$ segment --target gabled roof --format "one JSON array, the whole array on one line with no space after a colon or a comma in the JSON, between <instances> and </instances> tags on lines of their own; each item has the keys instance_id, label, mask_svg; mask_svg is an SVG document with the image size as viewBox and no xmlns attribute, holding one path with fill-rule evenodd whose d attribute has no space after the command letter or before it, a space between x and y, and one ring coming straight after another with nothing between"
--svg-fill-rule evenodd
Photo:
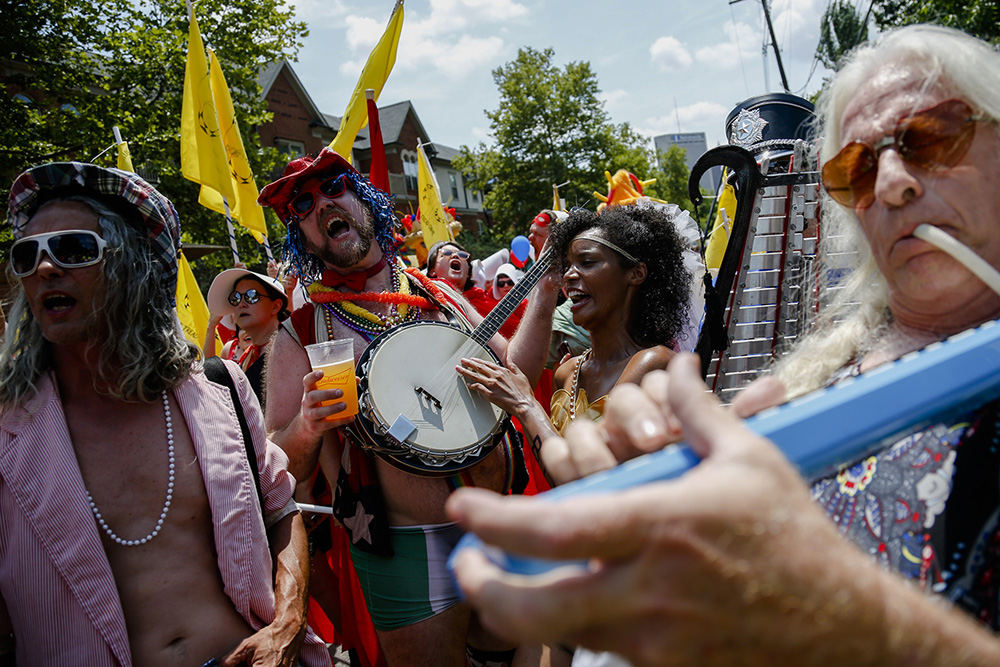
<instances>
[{"instance_id":1,"label":"gabled roof","mask_svg":"<svg viewBox=\"0 0 1000 667\"><path fill-rule=\"evenodd\" d=\"M461 153L458 149L438 143L432 143L432 145L437 152L436 155L436 159L444 160L450 163Z\"/></svg>"},{"instance_id":2,"label":"gabled roof","mask_svg":"<svg viewBox=\"0 0 1000 667\"><path fill-rule=\"evenodd\" d=\"M312 99L287 60L282 60L263 66L258 75L258 81L262 89L262 97L266 98L271 88L281 73L285 72L288 80L305 107L313 121L321 124L328 125L336 129L339 125L339 118L335 126L331 124L328 116L322 113Z\"/></svg>"},{"instance_id":3,"label":"gabled roof","mask_svg":"<svg viewBox=\"0 0 1000 667\"><path fill-rule=\"evenodd\" d=\"M384 144L398 143L401 131L408 114L412 112L414 120L417 126L418 134L425 142L429 137L410 101L406 100L379 108L379 118ZM355 149L365 150L370 148L368 129L367 125L359 133L354 145Z\"/></svg>"}]
</instances>

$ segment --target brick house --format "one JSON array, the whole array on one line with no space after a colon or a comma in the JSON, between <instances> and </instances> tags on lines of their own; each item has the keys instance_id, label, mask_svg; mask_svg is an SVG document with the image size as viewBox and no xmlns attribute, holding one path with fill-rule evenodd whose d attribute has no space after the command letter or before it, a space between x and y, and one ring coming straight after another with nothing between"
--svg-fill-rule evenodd
<instances>
[{"instance_id":1,"label":"brick house","mask_svg":"<svg viewBox=\"0 0 1000 667\"><path fill-rule=\"evenodd\" d=\"M332 141L339 127L340 117L322 113L313 101L288 62L282 61L265 67L259 76L262 92L274 117L271 122L262 124L257 128L262 145L276 147L294 156L315 154ZM389 174L390 192L398 214L403 215L417 211L417 144L431 140L410 100L379 107L379 116ZM459 150L441 144L431 143L425 147L440 188L442 201L445 205L456 209L456 216L467 230L477 234L489 221L488 213L484 210L482 193L466 189L463 175L451 165ZM371 148L367 125L359 133L352 150L354 163L366 176L371 163Z\"/></svg>"}]
</instances>

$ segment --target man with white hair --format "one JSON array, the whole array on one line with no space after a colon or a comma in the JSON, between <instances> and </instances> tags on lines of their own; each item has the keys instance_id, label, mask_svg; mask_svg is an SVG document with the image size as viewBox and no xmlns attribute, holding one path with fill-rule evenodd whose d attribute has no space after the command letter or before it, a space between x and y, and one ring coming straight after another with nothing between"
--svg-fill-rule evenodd
<instances>
[{"instance_id":1,"label":"man with white hair","mask_svg":"<svg viewBox=\"0 0 1000 667\"><path fill-rule=\"evenodd\" d=\"M747 431L737 419L783 394L781 381L792 396L873 369L902 355L1000 316L1000 297L964 265L922 238L921 224L945 233L1000 269L1000 189L995 186L1000 167L1000 55L991 46L951 29L914 25L890 33L853 53L822 97L822 184L833 201L826 201L823 220L828 240L848 230L861 257L838 302L771 376L742 394L733 411L723 410L698 380L696 360L685 355L672 362L668 373L646 375L642 388L626 387L611 396L601 430L584 423L562 445L581 461L612 461L659 448L683 434L703 462L675 481L561 503L499 498L471 490L454 495L449 505L452 516L492 544L530 555L585 560L593 565L585 574L531 581L504 573L472 549L461 553L455 573L473 605L489 612L489 627L524 641L558 641L620 652L635 664L999 664L1000 642L989 630L1000 630L1000 412L996 401L940 424L933 424L809 486L771 443ZM943 604L928 593L938 593L954 604Z\"/></svg>"}]
</instances>

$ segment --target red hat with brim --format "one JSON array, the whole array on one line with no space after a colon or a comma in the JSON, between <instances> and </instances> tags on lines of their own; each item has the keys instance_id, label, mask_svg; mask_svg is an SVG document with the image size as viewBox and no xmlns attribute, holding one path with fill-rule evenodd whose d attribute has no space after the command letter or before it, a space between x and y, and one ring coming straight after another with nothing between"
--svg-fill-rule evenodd
<instances>
[{"instance_id":1,"label":"red hat with brim","mask_svg":"<svg viewBox=\"0 0 1000 667\"><path fill-rule=\"evenodd\" d=\"M323 177L332 177L342 173L351 172L360 175L354 167L336 152L327 147L322 149L318 156L297 158L289 163L284 170L282 177L264 187L257 200L260 205L269 206L277 213L280 220L287 225L290 217L288 206L291 201L301 190L301 186L308 180Z\"/></svg>"}]
</instances>

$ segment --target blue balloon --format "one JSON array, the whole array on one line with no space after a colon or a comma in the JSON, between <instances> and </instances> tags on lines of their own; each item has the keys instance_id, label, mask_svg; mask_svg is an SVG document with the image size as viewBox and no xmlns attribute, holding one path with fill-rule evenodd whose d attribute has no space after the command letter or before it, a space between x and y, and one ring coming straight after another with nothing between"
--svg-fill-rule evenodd
<instances>
[{"instance_id":1,"label":"blue balloon","mask_svg":"<svg viewBox=\"0 0 1000 667\"><path fill-rule=\"evenodd\" d=\"M515 258L516 258L523 263L529 258L531 247L528 238L522 235L518 235L511 240L511 251Z\"/></svg>"}]
</instances>

